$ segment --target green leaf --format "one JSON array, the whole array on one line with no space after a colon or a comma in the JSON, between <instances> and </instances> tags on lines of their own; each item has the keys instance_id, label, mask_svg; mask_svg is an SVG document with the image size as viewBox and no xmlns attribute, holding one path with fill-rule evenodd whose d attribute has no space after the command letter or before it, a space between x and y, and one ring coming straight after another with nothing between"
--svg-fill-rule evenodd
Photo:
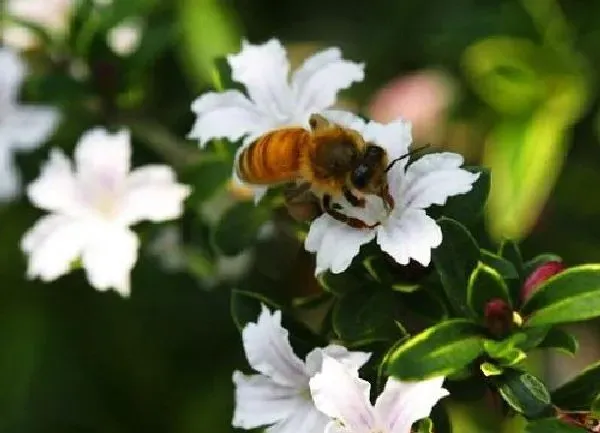
<instances>
[{"instance_id":1,"label":"green leaf","mask_svg":"<svg viewBox=\"0 0 600 433\"><path fill-rule=\"evenodd\" d=\"M261 310L261 304L265 304L271 311L280 309L281 308L262 295L256 293L238 290L232 290L231 301L230 307L233 320L240 332L249 322L255 322L260 314Z\"/></svg>"},{"instance_id":2,"label":"green leaf","mask_svg":"<svg viewBox=\"0 0 600 433\"><path fill-rule=\"evenodd\" d=\"M480 317L484 317L486 306L488 302L494 299L503 299L509 306L511 303L507 286L499 273L494 269L480 262L471 275L469 281L467 289L468 295L468 302L470 309Z\"/></svg>"},{"instance_id":3,"label":"green leaf","mask_svg":"<svg viewBox=\"0 0 600 433\"><path fill-rule=\"evenodd\" d=\"M564 330L553 327L548 332L546 336L537 347L545 349L556 349L570 355L575 355L578 349L579 343L575 336Z\"/></svg>"},{"instance_id":4,"label":"green leaf","mask_svg":"<svg viewBox=\"0 0 600 433\"><path fill-rule=\"evenodd\" d=\"M448 199L441 212L445 217L459 221L466 224L475 221L481 215L489 194L491 181L490 170L480 167L465 167L468 171L479 173L479 177L471 189L467 194L454 196Z\"/></svg>"},{"instance_id":5,"label":"green leaf","mask_svg":"<svg viewBox=\"0 0 600 433\"><path fill-rule=\"evenodd\" d=\"M432 259L439 274L445 292L453 308L464 317L471 317L472 313L467 304L467 290L469 278L476 267L480 258L480 251L474 239L465 227L456 221L446 218L440 218L438 223L442 230L443 240L441 245L432 251Z\"/></svg>"},{"instance_id":6,"label":"green leaf","mask_svg":"<svg viewBox=\"0 0 600 433\"><path fill-rule=\"evenodd\" d=\"M488 377L501 375L504 371L505 370L501 367L500 367L488 362L485 362L480 365L480 369L484 376Z\"/></svg>"},{"instance_id":7,"label":"green leaf","mask_svg":"<svg viewBox=\"0 0 600 433\"><path fill-rule=\"evenodd\" d=\"M587 433L586 429L575 426L554 418L538 420L528 423L526 427L526 433Z\"/></svg>"},{"instance_id":8,"label":"green leaf","mask_svg":"<svg viewBox=\"0 0 600 433\"><path fill-rule=\"evenodd\" d=\"M337 296L341 296L361 289L368 285L368 281L353 267L342 273L336 274L329 272L325 272L317 276L318 281L325 291L327 291ZM372 287L368 287L364 290L370 290Z\"/></svg>"},{"instance_id":9,"label":"green leaf","mask_svg":"<svg viewBox=\"0 0 600 433\"><path fill-rule=\"evenodd\" d=\"M498 255L512 263L514 267L518 274L522 277L523 261L519 246L517 242L510 240L504 240L501 245L499 249Z\"/></svg>"},{"instance_id":10,"label":"green leaf","mask_svg":"<svg viewBox=\"0 0 600 433\"><path fill-rule=\"evenodd\" d=\"M236 204L227 211L218 222L213 233L213 240L216 247L225 255L236 255L252 245L256 239L259 231L262 226L270 217L270 213L267 209L255 206L252 202L242 202Z\"/></svg>"},{"instance_id":11,"label":"green leaf","mask_svg":"<svg viewBox=\"0 0 600 433\"><path fill-rule=\"evenodd\" d=\"M590 407L590 410L593 416L599 418L600 416L600 395L599 393L593 401Z\"/></svg>"},{"instance_id":12,"label":"green leaf","mask_svg":"<svg viewBox=\"0 0 600 433\"><path fill-rule=\"evenodd\" d=\"M539 286L533 295L527 300L522 309L522 313L529 316L524 326L536 326L580 321L600 316L600 265L583 265L566 270L554 276Z\"/></svg>"},{"instance_id":13,"label":"green leaf","mask_svg":"<svg viewBox=\"0 0 600 433\"><path fill-rule=\"evenodd\" d=\"M503 366L509 366L517 364L526 358L526 354L517 346L527 337L523 334L516 334L508 338L501 341L489 340L484 341L484 348L488 355L497 361Z\"/></svg>"},{"instance_id":14,"label":"green leaf","mask_svg":"<svg viewBox=\"0 0 600 433\"><path fill-rule=\"evenodd\" d=\"M437 289L437 287L428 287L412 292L403 292L400 299L403 307L410 311L410 313L414 313L424 319L431 324L439 323L441 321L448 318L448 312L445 304L441 298L441 294L432 289Z\"/></svg>"},{"instance_id":15,"label":"green leaf","mask_svg":"<svg viewBox=\"0 0 600 433\"><path fill-rule=\"evenodd\" d=\"M434 431L433 427L434 427L432 420L429 418L423 418L425 419L421 419L418 423L416 432L419 433L433 433Z\"/></svg>"},{"instance_id":16,"label":"green leaf","mask_svg":"<svg viewBox=\"0 0 600 433\"><path fill-rule=\"evenodd\" d=\"M485 264L492 268L501 275L503 279L518 279L519 275L515 266L508 260L485 249L481 249L481 261Z\"/></svg>"},{"instance_id":17,"label":"green leaf","mask_svg":"<svg viewBox=\"0 0 600 433\"><path fill-rule=\"evenodd\" d=\"M353 345L362 345L378 341L394 341L407 335L403 327L398 325L395 319L395 301L393 292L380 290L371 290L369 291L359 291L346 294L335 304L333 312L333 328L339 338Z\"/></svg>"},{"instance_id":18,"label":"green leaf","mask_svg":"<svg viewBox=\"0 0 600 433\"><path fill-rule=\"evenodd\" d=\"M396 377L402 380L421 380L436 376L446 376L461 369L480 355L483 350L483 340L479 334L479 328L471 322L460 319L446 321L430 328L411 338L396 348L390 355L388 359L387 371L389 375Z\"/></svg>"},{"instance_id":19,"label":"green leaf","mask_svg":"<svg viewBox=\"0 0 600 433\"><path fill-rule=\"evenodd\" d=\"M505 401L516 411L530 419L539 418L548 415L549 410L552 410L550 394L543 383L537 378L529 373L523 371L512 369L508 369L498 380L497 384L499 392Z\"/></svg>"},{"instance_id":20,"label":"green leaf","mask_svg":"<svg viewBox=\"0 0 600 433\"><path fill-rule=\"evenodd\" d=\"M227 183L231 178L231 172L232 162L217 158L213 159L205 159L198 164L190 168L182 177L182 181L193 185L192 194L189 200L194 203L200 203L206 201L220 191L224 189Z\"/></svg>"},{"instance_id":21,"label":"green leaf","mask_svg":"<svg viewBox=\"0 0 600 433\"><path fill-rule=\"evenodd\" d=\"M563 409L574 410L588 410L600 392L600 360L586 368L570 381L553 391L552 398L555 404Z\"/></svg>"}]
</instances>

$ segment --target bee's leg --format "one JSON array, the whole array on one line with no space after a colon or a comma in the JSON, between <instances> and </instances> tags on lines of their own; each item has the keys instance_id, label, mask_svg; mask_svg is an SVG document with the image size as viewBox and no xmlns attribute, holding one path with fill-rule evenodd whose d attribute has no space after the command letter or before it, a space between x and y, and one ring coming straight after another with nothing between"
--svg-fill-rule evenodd
<instances>
[{"instance_id":1,"label":"bee's leg","mask_svg":"<svg viewBox=\"0 0 600 433\"><path fill-rule=\"evenodd\" d=\"M356 197L356 196L347 186L343 186L342 189L343 194L346 200L353 206L362 208L365 207L365 199L363 198Z\"/></svg>"},{"instance_id":2,"label":"bee's leg","mask_svg":"<svg viewBox=\"0 0 600 433\"><path fill-rule=\"evenodd\" d=\"M366 224L365 222L361 220L356 218L350 217L340 212L333 208L331 200L331 196L329 194L325 194L322 200L323 208L325 212L338 221L342 222L349 226L353 228L361 229L366 228L374 228L380 224L378 223L371 225Z\"/></svg>"},{"instance_id":3,"label":"bee's leg","mask_svg":"<svg viewBox=\"0 0 600 433\"><path fill-rule=\"evenodd\" d=\"M326 128L330 123L326 118L321 115L317 114L312 114L310 117L309 121L309 125L312 131L315 131Z\"/></svg>"},{"instance_id":4,"label":"bee's leg","mask_svg":"<svg viewBox=\"0 0 600 433\"><path fill-rule=\"evenodd\" d=\"M395 202L389 191L389 187L387 184L382 187L381 196L385 204L388 209L388 211L393 209L395 205Z\"/></svg>"},{"instance_id":5,"label":"bee's leg","mask_svg":"<svg viewBox=\"0 0 600 433\"><path fill-rule=\"evenodd\" d=\"M297 199L302 197L304 194L308 193L311 187L311 183L305 182L298 185L293 183L289 184L284 190L283 193L285 198L287 202L292 202Z\"/></svg>"}]
</instances>

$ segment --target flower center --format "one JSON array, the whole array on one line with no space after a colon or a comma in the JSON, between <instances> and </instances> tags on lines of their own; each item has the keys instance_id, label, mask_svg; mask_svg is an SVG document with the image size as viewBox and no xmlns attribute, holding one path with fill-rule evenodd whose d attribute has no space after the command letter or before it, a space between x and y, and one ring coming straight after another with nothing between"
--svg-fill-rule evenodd
<instances>
[{"instance_id":1,"label":"flower center","mask_svg":"<svg viewBox=\"0 0 600 433\"><path fill-rule=\"evenodd\" d=\"M92 209L106 219L111 219L115 217L118 209L118 205L122 195L122 190L121 179L111 173L102 172L98 172L83 181L84 187L83 186L84 199Z\"/></svg>"},{"instance_id":2,"label":"flower center","mask_svg":"<svg viewBox=\"0 0 600 433\"><path fill-rule=\"evenodd\" d=\"M335 205L339 207L338 211L345 216L362 222L366 225L373 228L386 222L392 209L378 196L369 194L364 197L365 201L364 207L353 206L348 203Z\"/></svg>"}]
</instances>

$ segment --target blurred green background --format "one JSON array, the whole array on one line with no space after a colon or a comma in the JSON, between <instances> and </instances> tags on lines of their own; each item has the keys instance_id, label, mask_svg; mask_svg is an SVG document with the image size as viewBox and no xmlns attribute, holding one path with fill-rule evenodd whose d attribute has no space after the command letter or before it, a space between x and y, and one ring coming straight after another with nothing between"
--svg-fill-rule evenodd
<instances>
[{"instance_id":1,"label":"blurred green background","mask_svg":"<svg viewBox=\"0 0 600 433\"><path fill-rule=\"evenodd\" d=\"M90 1L73 2L64 30L48 32L36 27L39 42L24 52L32 68L22 93L23 99L60 106L64 120L49 145L16 158L27 182L35 178L52 145L71 152L80 134L93 125L126 126L133 131L135 163L166 162L177 168L181 179L196 188L181 223L139 226L144 244L133 275L131 299L92 290L80 270L49 285L24 280L25 260L19 249L20 238L40 214L23 198L0 207L0 432L162 432L179 433L231 431L232 369L246 368L239 336L229 315L229 294L232 287L259 290L288 305L294 297L315 293L311 257L303 252L294 227L273 199L255 209L244 193L226 186L234 148L219 142L203 153L185 138L194 120L189 105L199 94L216 88L215 60L239 50L241 37L257 44L275 36L286 45L293 65L321 47L340 46L346 58L366 63L366 80L343 93L340 104L382 121L402 115L414 121L415 142L460 152L471 164L482 164L492 169L492 192L483 223L473 228L482 245L490 247L506 236L521 240L525 257L550 250L562 256L567 264L600 262L600 200L596 189L600 183L600 152L597 90L600 76L600 2L591 0L383 0L366 2L362 0L113 0L112 5L97 7ZM579 360L542 358L537 365L556 385L577 366L596 360L600 350L592 325L578 331L586 338ZM141 27L141 39L131 54L116 54L106 41L112 27L133 20ZM491 417L471 421L459 407L455 413L463 433L500 430ZM239 214L247 219L240 235Z\"/></svg>"}]
</instances>

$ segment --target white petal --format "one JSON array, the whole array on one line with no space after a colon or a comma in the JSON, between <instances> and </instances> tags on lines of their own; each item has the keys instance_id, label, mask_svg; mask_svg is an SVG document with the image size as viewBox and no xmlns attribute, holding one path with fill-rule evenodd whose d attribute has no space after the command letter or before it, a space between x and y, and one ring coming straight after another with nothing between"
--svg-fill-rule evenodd
<instances>
[{"instance_id":1,"label":"white petal","mask_svg":"<svg viewBox=\"0 0 600 433\"><path fill-rule=\"evenodd\" d=\"M242 50L237 55L229 55L227 59L232 71L232 79L245 85L250 97L264 114L279 122L287 122L293 110L292 99L292 93L288 83L289 64L285 49L278 40L272 39L261 45L253 45L244 40L242 44Z\"/></svg>"},{"instance_id":2,"label":"white petal","mask_svg":"<svg viewBox=\"0 0 600 433\"><path fill-rule=\"evenodd\" d=\"M442 238L441 230L434 220L429 217L423 209L408 209L401 211L396 207L385 224L377 228L377 242L382 249L395 259L396 262L403 265L408 264L411 258L425 266L429 265L431 257L431 250L441 244Z\"/></svg>"},{"instance_id":3,"label":"white petal","mask_svg":"<svg viewBox=\"0 0 600 433\"><path fill-rule=\"evenodd\" d=\"M94 128L83 134L79 141L75 150L75 158L78 177L96 182L100 182L121 183L129 172L131 155L130 136L129 132L125 130L115 133L111 133L102 128Z\"/></svg>"},{"instance_id":4,"label":"white petal","mask_svg":"<svg viewBox=\"0 0 600 433\"><path fill-rule=\"evenodd\" d=\"M384 420L389 433L409 433L412 425L417 421L429 416L432 409L440 399L448 395L448 391L442 387L444 377L439 377L419 382L402 382L392 378L388 379L384 390L378 398L375 405L375 409L379 415L379 419Z\"/></svg>"},{"instance_id":5,"label":"white petal","mask_svg":"<svg viewBox=\"0 0 600 433\"><path fill-rule=\"evenodd\" d=\"M314 55L306 60L303 64L294 74L292 80L292 88L296 101L297 109L309 114L321 111L335 104L337 94L340 90L348 88L352 83L362 81L364 77L364 65L342 59L340 48L330 48Z\"/></svg>"},{"instance_id":6,"label":"white petal","mask_svg":"<svg viewBox=\"0 0 600 433\"><path fill-rule=\"evenodd\" d=\"M183 203L186 197L190 194L191 190L189 186L177 183L175 173L170 167L163 165L150 165L133 170L126 181L126 190L119 214L119 221L127 225L134 224L142 220L149 220L155 222L170 220L180 217L183 212Z\"/></svg>"},{"instance_id":7,"label":"white petal","mask_svg":"<svg viewBox=\"0 0 600 433\"><path fill-rule=\"evenodd\" d=\"M28 278L40 278L44 281L51 281L69 272L72 262L78 258L91 230L89 226L81 221L62 215L48 215L38 220L35 224L24 236L21 242L21 248L29 257L27 274Z\"/></svg>"},{"instance_id":8,"label":"white petal","mask_svg":"<svg viewBox=\"0 0 600 433\"><path fill-rule=\"evenodd\" d=\"M322 371L310 379L310 389L316 408L334 420L344 424L348 432L357 433L371 433L378 424L372 407L369 401L370 383L359 378L356 370L346 368L343 364L329 357L325 357L323 361Z\"/></svg>"},{"instance_id":9,"label":"white petal","mask_svg":"<svg viewBox=\"0 0 600 433\"><path fill-rule=\"evenodd\" d=\"M196 99L192 105L192 110L198 116L188 138L197 139L202 147L211 140L217 138L225 138L231 141L236 141L248 134L259 135L268 130L271 126L269 119L264 117L253 103L237 90L231 90L221 93L207 93Z\"/></svg>"},{"instance_id":10,"label":"white petal","mask_svg":"<svg viewBox=\"0 0 600 433\"><path fill-rule=\"evenodd\" d=\"M233 380L235 387L235 405L232 425L239 428L250 429L275 423L287 419L302 405L303 401L297 389L277 384L267 377L262 375L247 376L236 370L233 374Z\"/></svg>"},{"instance_id":11,"label":"white petal","mask_svg":"<svg viewBox=\"0 0 600 433\"><path fill-rule=\"evenodd\" d=\"M81 207L77 194L77 187L71 163L61 150L57 149L53 149L50 154L50 158L42 167L39 177L28 186L27 191L29 199L36 207L53 212L60 212L63 214L76 215Z\"/></svg>"},{"instance_id":12,"label":"white petal","mask_svg":"<svg viewBox=\"0 0 600 433\"><path fill-rule=\"evenodd\" d=\"M363 136L365 141L374 143L382 147L387 151L390 161L394 159L398 158L407 154L410 145L412 141L411 124L407 121L402 119L398 119L386 124L382 124L372 121L368 123L364 129Z\"/></svg>"},{"instance_id":13,"label":"white petal","mask_svg":"<svg viewBox=\"0 0 600 433\"><path fill-rule=\"evenodd\" d=\"M31 150L38 147L49 139L57 127L60 116L59 112L55 108L39 106L17 106L8 112L0 127L0 132L9 138L11 145L20 150Z\"/></svg>"},{"instance_id":14,"label":"white petal","mask_svg":"<svg viewBox=\"0 0 600 433\"><path fill-rule=\"evenodd\" d=\"M331 122L345 127L356 131L362 133L366 126L365 120L351 112L346 111L342 110L325 110L320 112L320 114Z\"/></svg>"},{"instance_id":15,"label":"white petal","mask_svg":"<svg viewBox=\"0 0 600 433\"><path fill-rule=\"evenodd\" d=\"M18 92L24 78L26 72L26 68L24 63L15 51L7 48L0 48L0 71L3 71L0 75L0 111L2 111L14 104L17 98Z\"/></svg>"},{"instance_id":16,"label":"white petal","mask_svg":"<svg viewBox=\"0 0 600 433\"><path fill-rule=\"evenodd\" d=\"M315 273L319 274L329 269L334 273L341 273L349 267L353 259L358 253L362 245L367 243L375 237L375 231L371 229L359 229L353 228L332 218L328 215L324 214L319 217L312 222L305 242L305 250L316 253L316 268Z\"/></svg>"},{"instance_id":17,"label":"white petal","mask_svg":"<svg viewBox=\"0 0 600 433\"><path fill-rule=\"evenodd\" d=\"M281 310L271 313L263 304L261 313L256 323L248 323L242 331L242 336L245 353L251 368L269 377L278 384L293 387L300 389L306 386L308 378L305 372L304 364L295 354L289 342L287 330L281 326Z\"/></svg>"},{"instance_id":18,"label":"white petal","mask_svg":"<svg viewBox=\"0 0 600 433\"><path fill-rule=\"evenodd\" d=\"M436 153L423 156L409 166L406 170L404 191L402 195L402 201L406 207L426 208L433 204L444 205L448 197L466 193L472 189L473 183L479 178L479 173L472 173L460 168L463 162L462 156L454 153Z\"/></svg>"},{"instance_id":19,"label":"white petal","mask_svg":"<svg viewBox=\"0 0 600 433\"><path fill-rule=\"evenodd\" d=\"M314 407L311 401L305 400L302 406L298 407L297 409L289 418L266 429L264 433L323 433L328 422L328 418Z\"/></svg>"},{"instance_id":20,"label":"white petal","mask_svg":"<svg viewBox=\"0 0 600 433\"><path fill-rule=\"evenodd\" d=\"M3 142L0 142L0 202L8 201L16 197L20 189L21 180L16 164L13 158L11 150L7 144Z\"/></svg>"},{"instance_id":21,"label":"white petal","mask_svg":"<svg viewBox=\"0 0 600 433\"><path fill-rule=\"evenodd\" d=\"M136 261L139 242L137 236L128 229L118 226L104 224L95 230L93 237L85 246L82 256L82 261L90 284L98 290L105 290L113 288L125 297L129 295L129 288L130 273Z\"/></svg>"},{"instance_id":22,"label":"white petal","mask_svg":"<svg viewBox=\"0 0 600 433\"><path fill-rule=\"evenodd\" d=\"M350 351L345 347L339 345L331 344L324 348L316 348L307 355L305 363L306 365L306 371L309 376L313 376L321 370L323 360L324 356L328 356L337 360L343 364L348 368L358 370L370 359L371 354L366 352Z\"/></svg>"}]
</instances>

